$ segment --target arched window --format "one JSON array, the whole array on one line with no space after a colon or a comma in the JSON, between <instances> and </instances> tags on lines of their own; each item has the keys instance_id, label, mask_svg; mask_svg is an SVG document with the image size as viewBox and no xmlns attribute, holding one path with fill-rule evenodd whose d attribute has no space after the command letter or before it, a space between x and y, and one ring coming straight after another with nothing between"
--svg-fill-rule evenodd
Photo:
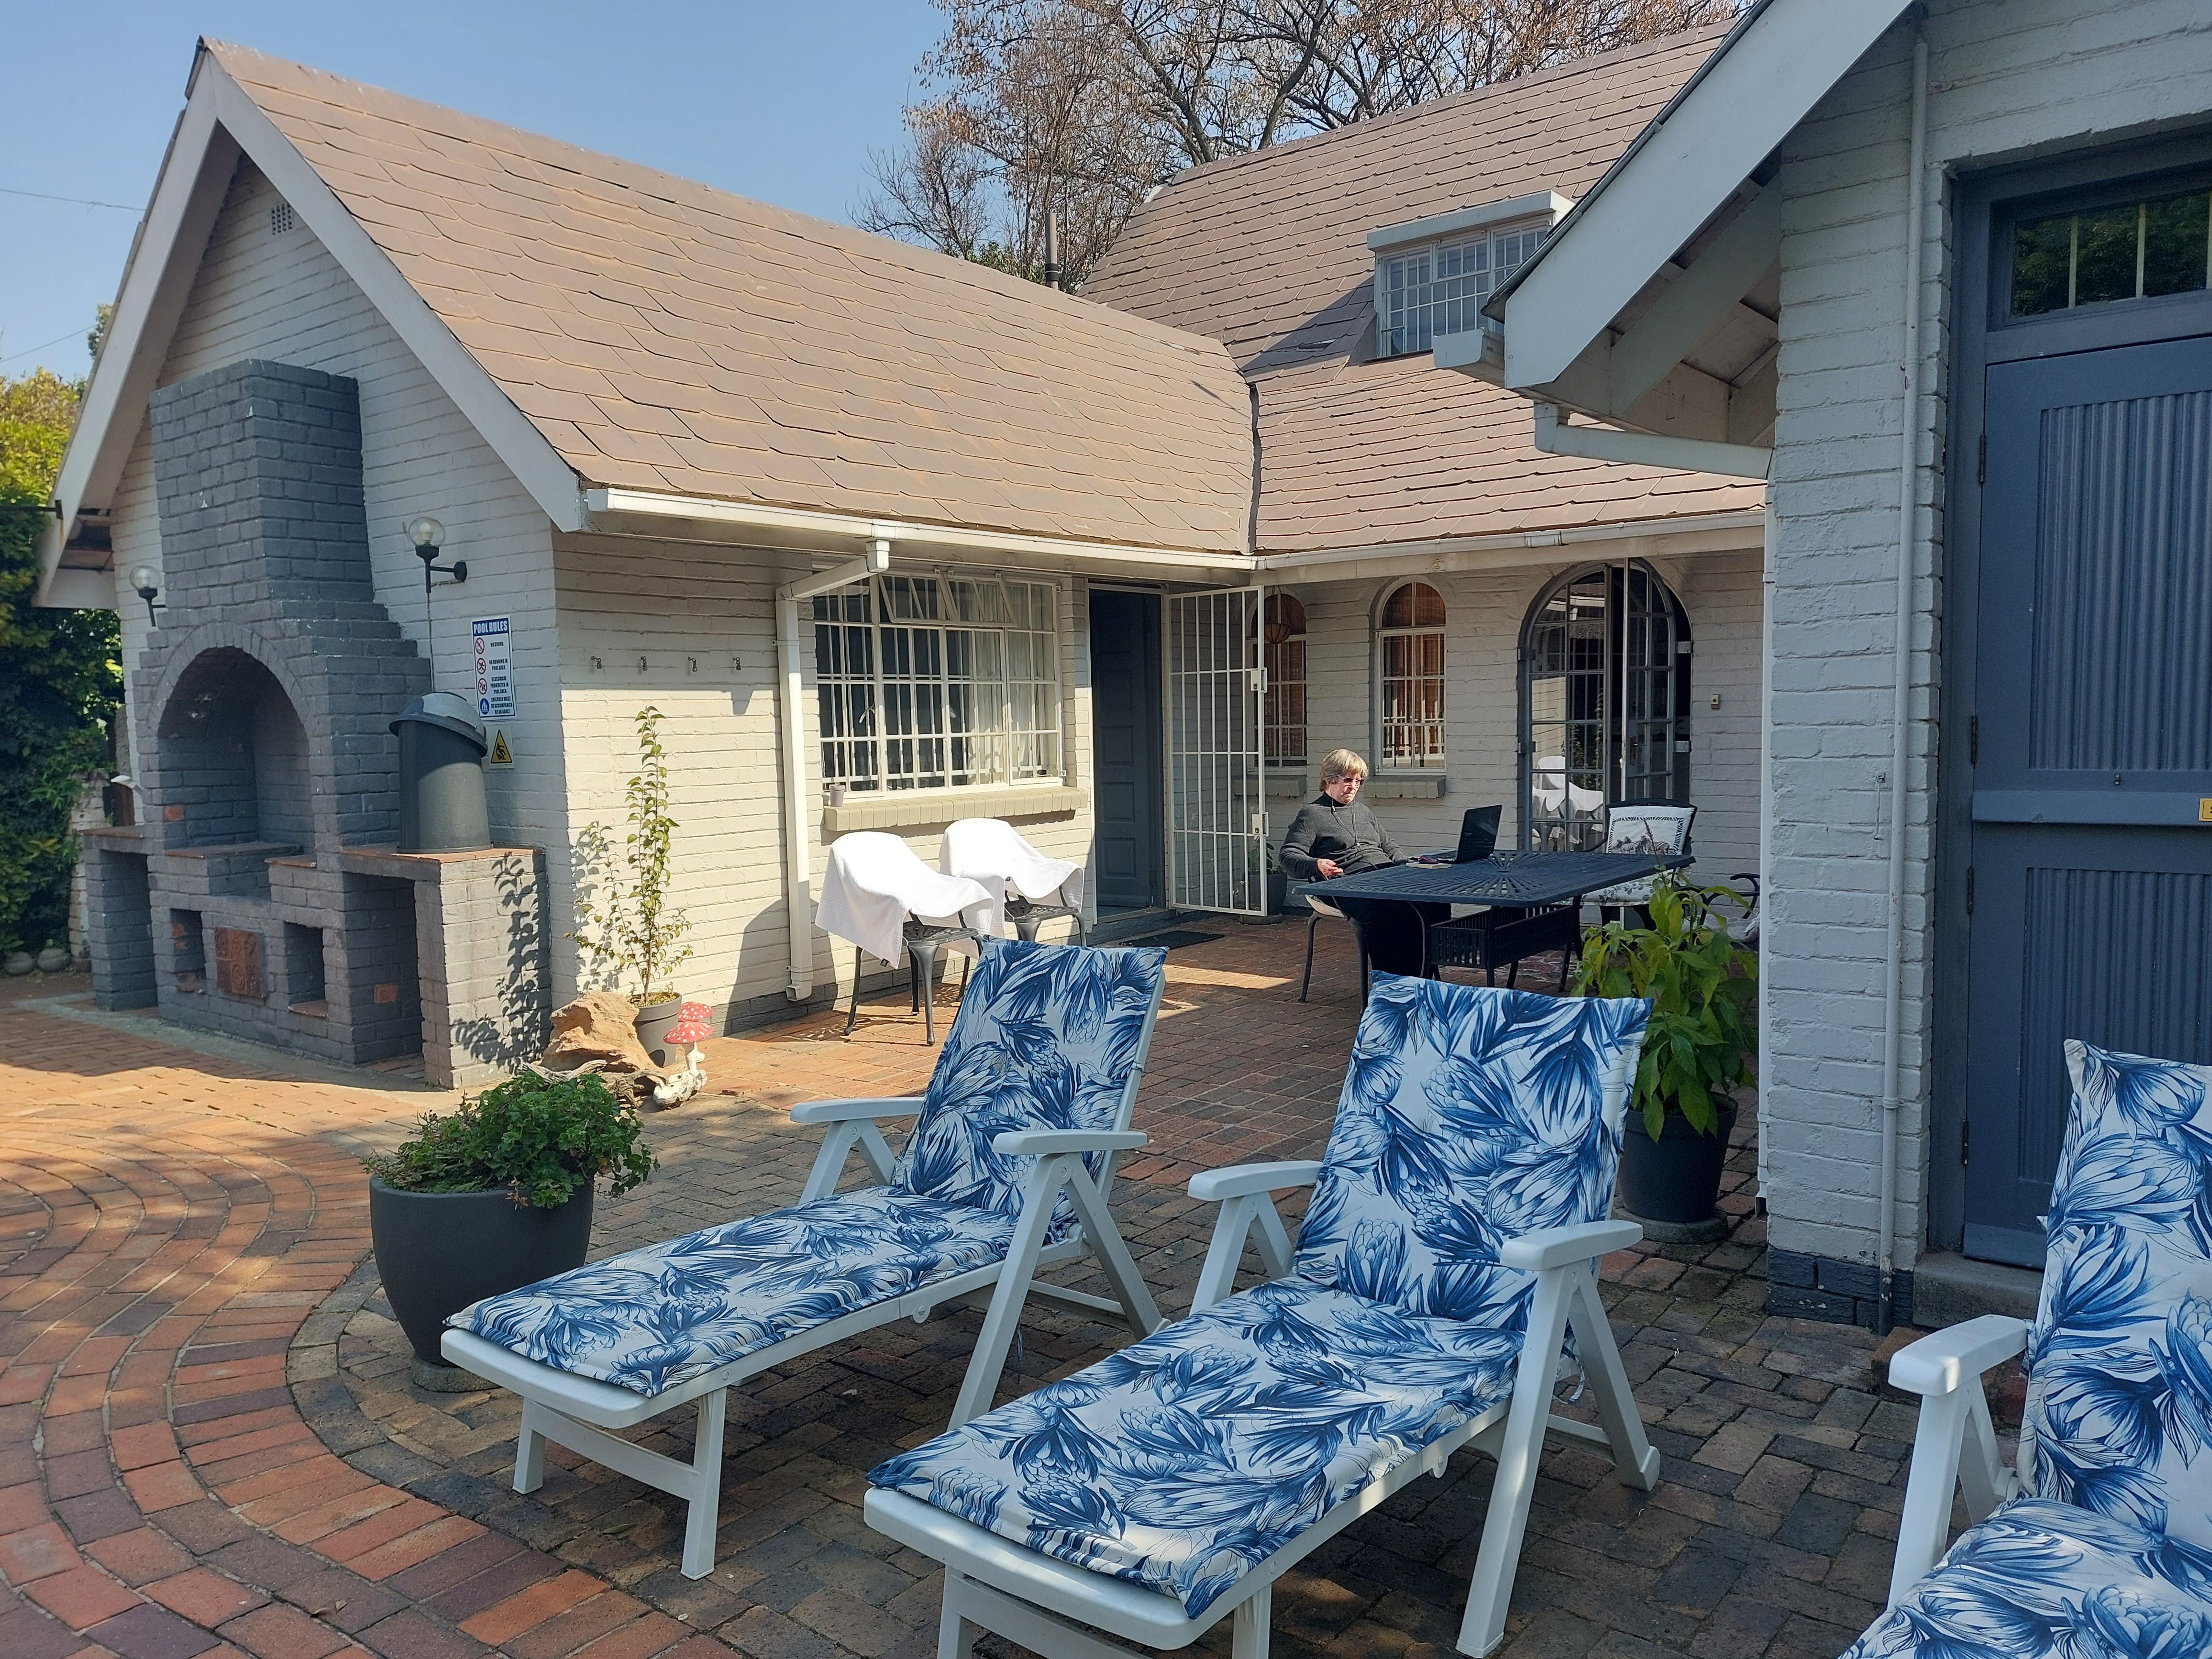
<instances>
[{"instance_id":1,"label":"arched window","mask_svg":"<svg viewBox=\"0 0 2212 1659\"><path fill-rule=\"evenodd\" d=\"M1378 763L1385 766L1414 768L1439 767L1443 763L1444 714L1444 603L1436 589L1424 582L1405 582L1388 594L1381 609L1378 630L1381 722Z\"/></svg>"},{"instance_id":2,"label":"arched window","mask_svg":"<svg viewBox=\"0 0 2212 1659\"><path fill-rule=\"evenodd\" d=\"M1268 763L1303 763L1307 757L1306 653L1306 619L1302 602L1288 592L1274 592L1267 598L1264 622L1265 705L1264 708L1265 758Z\"/></svg>"},{"instance_id":3,"label":"arched window","mask_svg":"<svg viewBox=\"0 0 2212 1659\"><path fill-rule=\"evenodd\" d=\"M1625 801L1689 802L1692 641L1684 607L1656 574L1640 563L1595 567L1559 579L1538 597L1524 627L1522 657L1522 750L1525 762L1524 841L1539 848L1581 849L1602 846L1602 808Z\"/></svg>"}]
</instances>

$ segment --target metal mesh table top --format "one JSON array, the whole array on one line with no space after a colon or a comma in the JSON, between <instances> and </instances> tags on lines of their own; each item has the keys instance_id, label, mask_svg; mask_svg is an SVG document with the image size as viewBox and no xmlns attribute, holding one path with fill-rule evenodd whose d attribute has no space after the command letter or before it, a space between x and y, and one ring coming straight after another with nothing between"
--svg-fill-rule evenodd
<instances>
[{"instance_id":1,"label":"metal mesh table top","mask_svg":"<svg viewBox=\"0 0 2212 1659\"><path fill-rule=\"evenodd\" d=\"M1292 890L1328 899L1351 898L1531 908L1567 902L1588 893L1686 866L1692 860L1685 855L1600 852L1502 852L1486 860L1462 864L1408 864L1297 885Z\"/></svg>"}]
</instances>

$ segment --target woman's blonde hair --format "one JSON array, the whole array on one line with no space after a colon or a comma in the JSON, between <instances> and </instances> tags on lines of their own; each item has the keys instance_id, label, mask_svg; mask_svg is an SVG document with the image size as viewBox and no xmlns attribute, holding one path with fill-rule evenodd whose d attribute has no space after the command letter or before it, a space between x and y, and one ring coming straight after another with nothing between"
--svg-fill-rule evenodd
<instances>
[{"instance_id":1,"label":"woman's blonde hair","mask_svg":"<svg viewBox=\"0 0 2212 1659\"><path fill-rule=\"evenodd\" d=\"M1353 777L1364 780L1369 775L1370 767L1361 756L1350 749L1339 747L1328 752L1321 761L1320 774L1324 782L1345 777Z\"/></svg>"}]
</instances>

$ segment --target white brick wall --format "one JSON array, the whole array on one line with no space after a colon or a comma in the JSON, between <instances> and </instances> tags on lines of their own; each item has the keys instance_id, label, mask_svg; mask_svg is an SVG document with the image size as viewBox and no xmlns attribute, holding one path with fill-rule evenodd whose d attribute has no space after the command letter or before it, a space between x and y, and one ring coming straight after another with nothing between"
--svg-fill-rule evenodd
<instances>
[{"instance_id":1,"label":"white brick wall","mask_svg":"<svg viewBox=\"0 0 2212 1659\"><path fill-rule=\"evenodd\" d=\"M1779 403L1772 488L1782 528L1773 579L1775 877L1764 944L1773 1023L1765 1103L1772 1243L1841 1261L1872 1261L1877 1244L1887 806L1909 129L1911 27L1900 25L1876 46L1784 144L1779 183L1784 195ZM2203 114L2212 105L2212 15L2199 0L2150 0L2099 9L2075 0L1933 0L1927 9L1929 211L1923 226L1923 406L1908 805L1905 998L1898 1264L1909 1269L1924 1230L1927 994L1934 743L1936 739L1941 495L1934 465L1948 424L1951 251L1946 179L1963 169L2081 146Z\"/></svg>"},{"instance_id":2,"label":"white brick wall","mask_svg":"<svg viewBox=\"0 0 2212 1659\"><path fill-rule=\"evenodd\" d=\"M1395 837L1408 848L1450 848L1466 809L1498 801L1506 805L1499 844L1516 846L1519 832L1518 682L1521 633L1530 608L1553 580L1593 562L1584 558L1521 568L1425 576L1446 601L1446 794L1442 799L1372 799L1370 803ZM1694 832L1698 876L1713 881L1758 868L1761 551L1756 547L1652 560L1684 605L1693 639L1691 792L1700 811ZM1392 581L1290 584L1304 605L1308 624L1309 786L1316 790L1319 757L1339 744L1356 749L1374 761L1371 629L1376 605ZM1270 804L1273 831L1279 838L1296 803L1279 798Z\"/></svg>"}]
</instances>

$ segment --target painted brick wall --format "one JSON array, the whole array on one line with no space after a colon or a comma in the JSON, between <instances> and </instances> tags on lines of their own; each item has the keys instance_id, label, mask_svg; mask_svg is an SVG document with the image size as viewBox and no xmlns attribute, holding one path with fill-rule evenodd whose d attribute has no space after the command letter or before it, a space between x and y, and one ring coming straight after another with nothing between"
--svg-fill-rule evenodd
<instances>
[{"instance_id":1,"label":"painted brick wall","mask_svg":"<svg viewBox=\"0 0 2212 1659\"><path fill-rule=\"evenodd\" d=\"M1775 885L1764 940L1773 1023L1766 1103L1772 1239L1778 1249L1836 1262L1872 1262L1876 1256L1894 578L1898 524L1911 35L1901 25L1869 52L1783 146L1783 307L1773 492L1782 526L1773 586ZM1925 1093L1934 753L1942 718L1936 655L1942 520L1938 458L1948 417L1951 254L1948 176L2200 118L2212 101L2212 17L2198 0L2154 0L2096 9L2071 0L1932 0L1924 27L1929 54L1928 213L1922 227L1925 406L1915 549L1912 703L1908 790L1906 951L1899 1266L1910 1267L1924 1227Z\"/></svg>"}]
</instances>

